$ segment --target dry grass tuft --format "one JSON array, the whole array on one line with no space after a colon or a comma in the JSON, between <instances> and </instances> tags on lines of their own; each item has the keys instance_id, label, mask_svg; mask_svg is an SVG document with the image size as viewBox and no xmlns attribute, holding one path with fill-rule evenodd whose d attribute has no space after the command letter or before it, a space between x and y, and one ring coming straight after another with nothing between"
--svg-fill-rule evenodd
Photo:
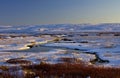
<instances>
[{"instance_id":1,"label":"dry grass tuft","mask_svg":"<svg viewBox=\"0 0 120 78\"><path fill-rule=\"evenodd\" d=\"M84 62L77 58L64 57L61 58L60 57L58 61L65 63L77 63L84 64Z\"/></svg>"}]
</instances>

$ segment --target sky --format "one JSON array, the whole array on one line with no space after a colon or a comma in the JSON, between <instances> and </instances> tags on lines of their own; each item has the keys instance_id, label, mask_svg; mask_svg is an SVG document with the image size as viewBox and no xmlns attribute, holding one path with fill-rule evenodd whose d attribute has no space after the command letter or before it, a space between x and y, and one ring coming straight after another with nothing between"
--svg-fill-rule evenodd
<instances>
[{"instance_id":1,"label":"sky","mask_svg":"<svg viewBox=\"0 0 120 78\"><path fill-rule=\"evenodd\" d=\"M25 25L42 24L72 24L89 23L95 24L98 23L120 23L120 0L0 0L0 25Z\"/></svg>"}]
</instances>

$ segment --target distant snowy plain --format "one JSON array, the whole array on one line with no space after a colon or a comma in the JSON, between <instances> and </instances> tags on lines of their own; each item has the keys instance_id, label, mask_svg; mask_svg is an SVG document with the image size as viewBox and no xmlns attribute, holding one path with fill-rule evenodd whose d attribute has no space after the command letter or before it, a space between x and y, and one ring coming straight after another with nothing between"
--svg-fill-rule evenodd
<instances>
[{"instance_id":1,"label":"distant snowy plain","mask_svg":"<svg viewBox=\"0 0 120 78\"><path fill-rule=\"evenodd\" d=\"M95 59L95 56L92 54L89 53L95 53L98 54L101 59L110 61L108 62L110 63L96 63L96 65L106 66L119 67L120 65L120 36L107 35L99 36L89 36L89 33L88 34L88 36L80 36L75 32L80 33L87 32L120 32L120 24L118 23L108 24L110 23L106 23L102 24L98 24L94 25L90 24L58 24L42 25L38 25L12 26L0 26L0 33L1 37L0 42L0 64L3 65L12 65L5 62L7 60L15 58L21 58L32 61L33 63L37 63L41 62L36 59L43 59L43 61L45 61L49 63L57 63L59 62L59 58L64 57L72 57L83 60L84 61L89 62L94 59ZM53 40L57 38L61 38L68 39L68 41L63 40L56 42ZM32 44L36 45L35 46L31 48L27 46ZM85 52L90 52L88 53L90 54L85 54ZM72 34L72 36L68 36ZM25 35L24 37L22 36Z\"/></svg>"}]
</instances>

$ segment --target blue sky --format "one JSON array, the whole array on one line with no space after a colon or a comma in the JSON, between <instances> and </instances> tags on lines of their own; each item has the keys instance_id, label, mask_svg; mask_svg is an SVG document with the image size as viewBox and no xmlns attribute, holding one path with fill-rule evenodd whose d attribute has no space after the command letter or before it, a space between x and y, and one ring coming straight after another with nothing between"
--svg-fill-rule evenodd
<instances>
[{"instance_id":1,"label":"blue sky","mask_svg":"<svg viewBox=\"0 0 120 78\"><path fill-rule=\"evenodd\" d=\"M94 23L120 23L120 0L0 0L0 25L20 25L43 24L56 24L73 23L77 24L82 23Z\"/></svg>"}]
</instances>

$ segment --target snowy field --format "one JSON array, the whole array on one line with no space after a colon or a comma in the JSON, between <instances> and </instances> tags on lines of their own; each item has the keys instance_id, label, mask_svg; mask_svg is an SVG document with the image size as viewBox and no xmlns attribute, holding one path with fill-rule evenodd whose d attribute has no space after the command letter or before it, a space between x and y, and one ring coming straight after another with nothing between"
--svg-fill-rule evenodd
<instances>
[{"instance_id":1,"label":"snowy field","mask_svg":"<svg viewBox=\"0 0 120 78\"><path fill-rule=\"evenodd\" d=\"M45 62L54 64L56 63L60 63L64 62L60 59L67 58L74 58L78 60L81 60L86 62L86 64L92 64L98 66L118 67L120 66L120 24L100 24L96 25L86 24L54 24L50 25L41 25L21 26L0 26L0 65L5 65L9 66L14 65L18 65L22 63L18 63L16 64L8 62L8 61L12 59L21 60L26 60L30 62L26 64L38 64L41 62Z\"/></svg>"}]
</instances>

